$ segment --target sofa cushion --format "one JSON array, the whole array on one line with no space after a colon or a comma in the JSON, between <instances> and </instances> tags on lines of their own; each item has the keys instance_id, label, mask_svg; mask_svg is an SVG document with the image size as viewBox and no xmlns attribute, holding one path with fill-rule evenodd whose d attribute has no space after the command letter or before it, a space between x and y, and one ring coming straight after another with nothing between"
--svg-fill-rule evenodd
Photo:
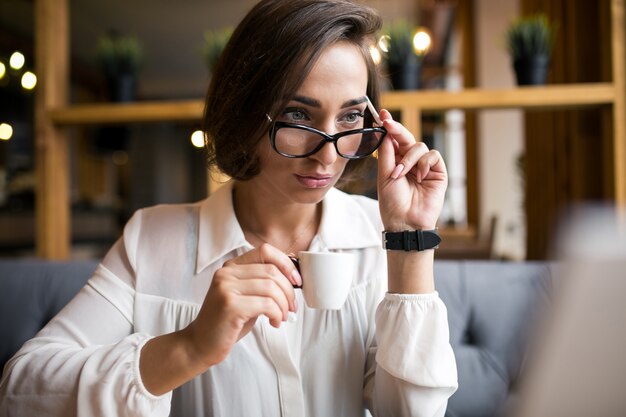
<instances>
[{"instance_id":1,"label":"sofa cushion","mask_svg":"<svg viewBox=\"0 0 626 417\"><path fill-rule=\"evenodd\" d=\"M552 283L550 269L546 263L481 261L436 261L435 266L436 286L448 309L451 342L457 361L459 388L450 399L446 417L485 417L498 415L512 399L512 393L518 380L533 325L541 315L542 306L546 305L550 295Z\"/></svg>"},{"instance_id":2,"label":"sofa cushion","mask_svg":"<svg viewBox=\"0 0 626 417\"><path fill-rule=\"evenodd\" d=\"M25 341L31 338L74 296L91 276L98 262L83 261L69 262L54 262L39 260L0 260L0 336L0 367L4 367L5 363L21 346Z\"/></svg>"}]
</instances>

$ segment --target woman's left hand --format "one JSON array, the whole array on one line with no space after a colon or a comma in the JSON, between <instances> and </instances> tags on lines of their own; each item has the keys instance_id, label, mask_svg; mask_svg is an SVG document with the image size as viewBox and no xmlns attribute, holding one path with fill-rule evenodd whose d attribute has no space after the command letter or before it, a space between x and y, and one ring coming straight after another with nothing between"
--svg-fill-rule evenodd
<instances>
[{"instance_id":1,"label":"woman's left hand","mask_svg":"<svg viewBox=\"0 0 626 417\"><path fill-rule=\"evenodd\" d=\"M378 196L381 215L385 230L392 231L427 229L434 229L442 208L448 180L447 171L442 157L438 151L428 149L426 145L421 142L417 142L412 134L401 124L393 120L391 114L386 110L381 110L380 117L388 133L378 151Z\"/></svg>"}]
</instances>

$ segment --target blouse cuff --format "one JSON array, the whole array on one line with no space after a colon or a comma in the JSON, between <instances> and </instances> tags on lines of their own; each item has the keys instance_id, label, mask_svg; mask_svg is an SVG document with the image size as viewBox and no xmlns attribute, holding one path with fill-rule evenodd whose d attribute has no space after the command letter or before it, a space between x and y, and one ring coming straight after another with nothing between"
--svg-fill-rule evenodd
<instances>
[{"instance_id":1,"label":"blouse cuff","mask_svg":"<svg viewBox=\"0 0 626 417\"><path fill-rule=\"evenodd\" d=\"M171 391L167 393L158 396L151 393L145 386L141 377L140 366L141 351L148 341L154 338L154 336L140 335L144 336L135 347L134 357L132 364L132 368L134 383L139 393L148 400L154 402L166 401L169 403L171 395Z\"/></svg>"},{"instance_id":2,"label":"blouse cuff","mask_svg":"<svg viewBox=\"0 0 626 417\"><path fill-rule=\"evenodd\" d=\"M430 387L455 386L457 377L454 354L449 343L449 332L446 307L436 292L425 294L397 294L387 293L378 307L376 314L376 335L378 346L376 357L377 363L391 375L417 385Z\"/></svg>"},{"instance_id":3,"label":"blouse cuff","mask_svg":"<svg viewBox=\"0 0 626 417\"><path fill-rule=\"evenodd\" d=\"M414 294L394 293L388 292L385 296L385 301L396 302L417 302L434 301L439 299L438 292L434 291L435 292L427 293Z\"/></svg>"}]
</instances>

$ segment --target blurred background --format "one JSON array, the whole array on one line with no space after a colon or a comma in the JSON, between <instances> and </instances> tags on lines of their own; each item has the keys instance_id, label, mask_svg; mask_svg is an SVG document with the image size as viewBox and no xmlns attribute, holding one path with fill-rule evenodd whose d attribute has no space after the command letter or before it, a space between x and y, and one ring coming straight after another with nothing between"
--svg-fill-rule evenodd
<instances>
[{"instance_id":1,"label":"blurred background","mask_svg":"<svg viewBox=\"0 0 626 417\"><path fill-rule=\"evenodd\" d=\"M616 140L624 135L613 110L624 107L624 28L613 29L615 4L623 6L622 0L360 0L380 11L385 23L379 42L371 48L386 84L383 99L424 142L442 152L450 172L450 184L440 225L445 240L437 256L451 258L550 259L554 230L559 220L578 202L600 201L611 204L620 202L623 179ZM201 137L197 136L203 98L211 76L211 68L231 30L257 1L245 0L122 1L118 0L0 0L0 257L99 258L118 237L126 220L139 208L155 204L197 201L207 196L220 181L207 172ZM519 79L517 37L522 32L541 44L544 74L531 81ZM405 108L423 102L428 109L429 92L477 92L466 100L463 109L450 108L416 113L418 120L408 120ZM375 160L368 175L346 191L375 196ZM159 103L165 105L146 119L137 104ZM527 108L492 103L512 97L516 103L527 99ZM616 53L611 40L622 39L622 54ZM489 91L507 91L494 98Z\"/></svg>"}]
</instances>

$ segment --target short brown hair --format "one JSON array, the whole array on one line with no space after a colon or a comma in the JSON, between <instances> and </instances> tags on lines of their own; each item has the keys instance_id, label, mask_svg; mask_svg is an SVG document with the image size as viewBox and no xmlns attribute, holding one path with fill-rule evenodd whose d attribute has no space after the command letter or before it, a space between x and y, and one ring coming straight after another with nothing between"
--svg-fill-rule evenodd
<instances>
[{"instance_id":1,"label":"short brown hair","mask_svg":"<svg viewBox=\"0 0 626 417\"><path fill-rule=\"evenodd\" d=\"M206 99L203 126L206 135L209 163L216 166L223 172L236 179L246 180L258 175L260 168L256 152L258 145L268 132L269 122L266 115L273 117L278 114L296 92L323 51L329 46L339 41L351 42L360 49L368 67L368 80L367 93L374 105L378 107L379 93L379 84L377 71L369 53L369 47L374 41L374 36L381 26L381 19L371 8L356 4L348 0L263 0L250 11L235 30L224 50L212 77ZM346 172L353 171L360 161L349 161Z\"/></svg>"}]
</instances>

